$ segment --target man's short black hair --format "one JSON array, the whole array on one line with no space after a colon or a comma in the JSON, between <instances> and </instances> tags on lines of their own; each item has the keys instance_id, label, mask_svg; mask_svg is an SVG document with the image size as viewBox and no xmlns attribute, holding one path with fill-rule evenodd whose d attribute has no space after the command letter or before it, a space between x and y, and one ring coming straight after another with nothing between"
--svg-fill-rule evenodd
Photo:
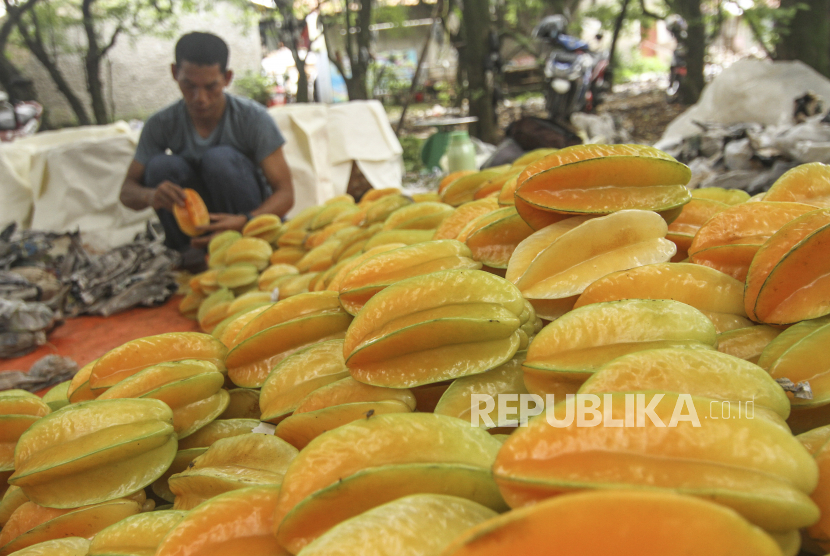
<instances>
[{"instance_id":1,"label":"man's short black hair","mask_svg":"<svg viewBox=\"0 0 830 556\"><path fill-rule=\"evenodd\" d=\"M202 32L192 32L182 36L178 41L175 47L175 60L177 68L185 61L198 65L204 65L208 66L218 64L220 72L224 73L227 69L229 54L228 47L224 40L214 34Z\"/></svg>"}]
</instances>

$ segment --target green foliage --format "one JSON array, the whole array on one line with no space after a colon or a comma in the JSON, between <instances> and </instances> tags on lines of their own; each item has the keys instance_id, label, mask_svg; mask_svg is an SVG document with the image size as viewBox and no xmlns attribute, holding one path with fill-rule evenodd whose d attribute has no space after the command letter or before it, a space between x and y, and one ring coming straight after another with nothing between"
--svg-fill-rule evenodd
<instances>
[{"instance_id":1,"label":"green foliage","mask_svg":"<svg viewBox=\"0 0 830 556\"><path fill-rule=\"evenodd\" d=\"M633 77L648 73L668 73L669 69L669 65L657 57L645 57L639 54L639 52L635 52L631 58L619 60L620 63L617 68L615 75L615 82L622 83L631 81Z\"/></svg>"},{"instance_id":2,"label":"green foliage","mask_svg":"<svg viewBox=\"0 0 830 556\"><path fill-rule=\"evenodd\" d=\"M791 7L772 7L760 1L756 1L753 7L743 11L743 14L759 41L770 51L774 51L776 45L781 41L782 37L790 32L789 25L799 9L809 9L803 2Z\"/></svg>"},{"instance_id":3,"label":"green foliage","mask_svg":"<svg viewBox=\"0 0 830 556\"><path fill-rule=\"evenodd\" d=\"M413 173L418 172L422 169L423 165L420 157L423 140L413 136L401 136L399 139L403 152L403 157L405 169L407 173Z\"/></svg>"},{"instance_id":4,"label":"green foliage","mask_svg":"<svg viewBox=\"0 0 830 556\"><path fill-rule=\"evenodd\" d=\"M267 105L271 97L276 84L273 79L260 73L255 72L248 70L240 77L236 77L233 83L234 89L242 95L258 102L263 105Z\"/></svg>"}]
</instances>

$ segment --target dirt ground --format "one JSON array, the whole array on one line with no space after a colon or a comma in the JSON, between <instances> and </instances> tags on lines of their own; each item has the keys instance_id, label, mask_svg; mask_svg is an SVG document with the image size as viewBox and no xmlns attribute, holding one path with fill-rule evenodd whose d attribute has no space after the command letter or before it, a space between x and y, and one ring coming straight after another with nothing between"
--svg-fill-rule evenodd
<instances>
[{"instance_id":1,"label":"dirt ground","mask_svg":"<svg viewBox=\"0 0 830 556\"><path fill-rule=\"evenodd\" d=\"M597 112L611 114L616 124L629 132L632 142L652 144L659 139L670 122L683 112L688 107L678 104L667 103L665 93L662 89L656 88L649 90L638 90L613 93L598 107Z\"/></svg>"},{"instance_id":2,"label":"dirt ground","mask_svg":"<svg viewBox=\"0 0 830 556\"><path fill-rule=\"evenodd\" d=\"M616 125L629 133L632 142L637 143L653 144L659 139L669 123L687 108L686 106L667 103L664 88L658 82L644 82L627 84L616 87L614 92L606 96L603 102L597 109L598 114L610 114L614 119ZM527 99L520 103L508 101L500 108L498 116L500 129L504 129L512 122L523 116L547 117L543 100L541 96Z\"/></svg>"}]
</instances>

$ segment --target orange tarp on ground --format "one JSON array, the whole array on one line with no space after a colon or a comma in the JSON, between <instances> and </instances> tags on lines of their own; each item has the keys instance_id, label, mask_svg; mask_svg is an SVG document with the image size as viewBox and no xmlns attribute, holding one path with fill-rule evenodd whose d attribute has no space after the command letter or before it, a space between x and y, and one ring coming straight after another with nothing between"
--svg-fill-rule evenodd
<instances>
[{"instance_id":1,"label":"orange tarp on ground","mask_svg":"<svg viewBox=\"0 0 830 556\"><path fill-rule=\"evenodd\" d=\"M49 334L47 344L25 356L12 359L0 359L0 371L18 370L27 371L35 361L46 355L55 354L74 360L80 367L118 346L133 339L169 332L184 331L198 331L198 324L181 316L177 309L182 296L175 296L164 305L152 308L135 308L110 317L86 316L68 319Z\"/></svg>"}]
</instances>

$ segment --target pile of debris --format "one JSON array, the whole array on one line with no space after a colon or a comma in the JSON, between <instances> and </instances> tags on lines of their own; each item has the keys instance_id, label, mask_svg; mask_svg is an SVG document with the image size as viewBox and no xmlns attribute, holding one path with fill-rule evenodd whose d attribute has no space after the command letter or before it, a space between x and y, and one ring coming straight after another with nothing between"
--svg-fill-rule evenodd
<instances>
[{"instance_id":1,"label":"pile of debris","mask_svg":"<svg viewBox=\"0 0 830 556\"><path fill-rule=\"evenodd\" d=\"M752 195L763 193L786 171L800 164L812 162L830 163L830 114L825 114L826 104L823 99L830 99L830 81L799 62L765 62L743 61L727 69L705 88L699 103L672 122L656 146L689 165L693 172L689 188L710 187L741 189Z\"/></svg>"},{"instance_id":2,"label":"pile of debris","mask_svg":"<svg viewBox=\"0 0 830 556\"><path fill-rule=\"evenodd\" d=\"M163 237L151 225L131 243L103 253L93 253L83 246L79 232L60 234L30 230L18 231L13 223L0 233L0 357L8 358L23 355L46 343L46 334L66 317L85 315L109 316L136 306L153 306L165 302L178 289L173 271L179 262L179 254L163 246Z\"/></svg>"}]
</instances>

